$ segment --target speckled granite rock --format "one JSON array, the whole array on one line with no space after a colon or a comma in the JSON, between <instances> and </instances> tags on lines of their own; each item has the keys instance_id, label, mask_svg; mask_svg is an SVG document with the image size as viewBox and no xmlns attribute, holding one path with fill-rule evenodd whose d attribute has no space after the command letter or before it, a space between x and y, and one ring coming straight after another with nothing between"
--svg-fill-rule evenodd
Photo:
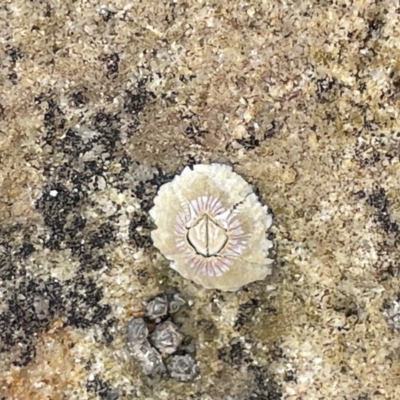
<instances>
[{"instance_id":1,"label":"speckled granite rock","mask_svg":"<svg viewBox=\"0 0 400 400\"><path fill-rule=\"evenodd\" d=\"M400 198L399 194L400 94L400 10L393 0L271 1L107 1L50 1L2 0L0 12L0 398L10 399L236 399L400 399L399 332L388 325L384 309L398 299L399 281ZM210 162L227 163L258 190L260 199L274 211L273 235L276 246L276 267L273 275L234 294L205 291L177 275L152 245L149 232L154 228L148 214L158 188L189 164ZM190 336L200 375L190 383L144 376L138 364L128 360L124 348L126 322L145 313L144 302L170 287L175 287L189 305L179 310L174 318L185 338Z\"/></svg>"}]
</instances>

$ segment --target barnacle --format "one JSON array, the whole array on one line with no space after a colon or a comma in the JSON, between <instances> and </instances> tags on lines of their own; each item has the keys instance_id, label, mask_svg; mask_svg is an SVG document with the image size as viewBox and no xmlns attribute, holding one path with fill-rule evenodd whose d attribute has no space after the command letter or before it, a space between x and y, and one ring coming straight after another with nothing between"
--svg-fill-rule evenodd
<instances>
[{"instance_id":1,"label":"barnacle","mask_svg":"<svg viewBox=\"0 0 400 400\"><path fill-rule=\"evenodd\" d=\"M230 291L234 291L251 282L265 278L271 271L272 260L268 258L268 253L273 243L266 238L266 233L272 222L272 216L268 212L268 208L260 203L251 186L229 166L218 164L205 165L199 164L191 168L187 167L170 182L161 187L154 201L154 207L149 211L158 228L152 232L152 238L155 245L171 263L171 267L177 271L184 277L192 280L206 288L212 288Z\"/></svg>"},{"instance_id":2,"label":"barnacle","mask_svg":"<svg viewBox=\"0 0 400 400\"><path fill-rule=\"evenodd\" d=\"M172 321L168 320L161 322L164 317L177 311L181 305L185 304L185 300L180 297L178 293L169 291L169 293L162 294L155 297L146 304L146 313L145 318L134 318L129 321L126 326L126 348L130 356L138 361L145 375L161 375L165 373L164 357L168 357L177 351L184 338L183 334L179 332L178 328ZM153 328L155 323L157 325L150 335L148 325ZM179 367L182 369L185 363L180 362L175 369ZM192 363L195 367L195 362L193 359Z\"/></svg>"},{"instance_id":3,"label":"barnacle","mask_svg":"<svg viewBox=\"0 0 400 400\"><path fill-rule=\"evenodd\" d=\"M142 318L135 318L130 321L127 325L127 339L129 343L137 342L141 342L145 340L147 338L148 334L148 329L145 322Z\"/></svg>"},{"instance_id":4,"label":"barnacle","mask_svg":"<svg viewBox=\"0 0 400 400\"><path fill-rule=\"evenodd\" d=\"M157 319L166 315L167 315L168 311L168 301L166 297L164 296L157 296L146 305L146 315L151 319Z\"/></svg>"},{"instance_id":5,"label":"barnacle","mask_svg":"<svg viewBox=\"0 0 400 400\"><path fill-rule=\"evenodd\" d=\"M185 304L185 300L181 298L178 294L174 294L171 299L169 305L169 311L170 313L174 313L178 311L179 310L181 306Z\"/></svg>"},{"instance_id":6,"label":"barnacle","mask_svg":"<svg viewBox=\"0 0 400 400\"><path fill-rule=\"evenodd\" d=\"M150 375L161 374L165 371L165 367L162 358L161 354L154 348L150 344L146 339L145 341L132 344L128 347L131 354L140 364L145 375Z\"/></svg>"},{"instance_id":7,"label":"barnacle","mask_svg":"<svg viewBox=\"0 0 400 400\"><path fill-rule=\"evenodd\" d=\"M181 334L178 330L175 324L170 321L165 321L157 326L150 336L151 342L163 355L170 354L174 353L182 342L183 338Z\"/></svg>"},{"instance_id":8,"label":"barnacle","mask_svg":"<svg viewBox=\"0 0 400 400\"><path fill-rule=\"evenodd\" d=\"M197 366L195 360L189 355L177 355L170 358L167 368L172 377L181 381L188 381L193 379L198 373Z\"/></svg>"}]
</instances>

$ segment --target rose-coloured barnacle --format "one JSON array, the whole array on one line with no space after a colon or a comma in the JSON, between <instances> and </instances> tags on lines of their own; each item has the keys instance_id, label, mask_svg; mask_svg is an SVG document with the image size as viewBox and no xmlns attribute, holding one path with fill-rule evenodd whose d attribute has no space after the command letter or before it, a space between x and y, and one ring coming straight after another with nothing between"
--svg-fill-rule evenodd
<instances>
[{"instance_id":1,"label":"rose-coloured barnacle","mask_svg":"<svg viewBox=\"0 0 400 400\"><path fill-rule=\"evenodd\" d=\"M169 303L169 311L171 314L177 312L181 306L185 304L185 300L180 297L177 293L175 293Z\"/></svg>"},{"instance_id":2,"label":"rose-coloured barnacle","mask_svg":"<svg viewBox=\"0 0 400 400\"><path fill-rule=\"evenodd\" d=\"M194 379L198 372L196 361L189 355L177 355L170 358L167 368L171 376L172 377L181 381L188 381Z\"/></svg>"},{"instance_id":3,"label":"rose-coloured barnacle","mask_svg":"<svg viewBox=\"0 0 400 400\"><path fill-rule=\"evenodd\" d=\"M138 343L134 345L128 346L129 351L132 356L138 361L142 368L144 374L149 375L161 374L165 371L165 367L162 358L161 354L154 348L150 344L147 340L146 340L141 343Z\"/></svg>"},{"instance_id":4,"label":"rose-coloured barnacle","mask_svg":"<svg viewBox=\"0 0 400 400\"><path fill-rule=\"evenodd\" d=\"M127 342L130 343L135 343L144 341L147 338L148 334L148 329L145 322L142 318L135 318L128 322L126 329L127 329Z\"/></svg>"},{"instance_id":5,"label":"rose-coloured barnacle","mask_svg":"<svg viewBox=\"0 0 400 400\"><path fill-rule=\"evenodd\" d=\"M187 167L170 182L160 187L158 194L154 200L154 206L149 212L158 228L152 232L152 238L155 245L171 263L171 267L177 271L184 277L192 280L206 288L212 288L229 291L234 291L251 282L263 279L271 272L272 260L267 257L273 243L266 238L266 232L272 224L272 216L268 212L268 208L260 203L251 186L229 166L218 164L205 165L199 164L193 166L193 170Z\"/></svg>"},{"instance_id":6,"label":"rose-coloured barnacle","mask_svg":"<svg viewBox=\"0 0 400 400\"><path fill-rule=\"evenodd\" d=\"M156 326L158 327L151 333L150 338L152 344L164 355L171 354L175 352L181 343L183 339L182 334L178 330L175 324L170 321L166 321Z\"/></svg>"},{"instance_id":7,"label":"rose-coloured barnacle","mask_svg":"<svg viewBox=\"0 0 400 400\"><path fill-rule=\"evenodd\" d=\"M152 300L147 303L146 308L146 316L147 316L151 319L155 320L164 316L168 314L168 301L166 297L167 296L157 296Z\"/></svg>"},{"instance_id":8,"label":"rose-coloured barnacle","mask_svg":"<svg viewBox=\"0 0 400 400\"><path fill-rule=\"evenodd\" d=\"M385 316L388 324L392 329L400 331L400 302L398 301L393 301L390 305L385 311Z\"/></svg>"}]
</instances>

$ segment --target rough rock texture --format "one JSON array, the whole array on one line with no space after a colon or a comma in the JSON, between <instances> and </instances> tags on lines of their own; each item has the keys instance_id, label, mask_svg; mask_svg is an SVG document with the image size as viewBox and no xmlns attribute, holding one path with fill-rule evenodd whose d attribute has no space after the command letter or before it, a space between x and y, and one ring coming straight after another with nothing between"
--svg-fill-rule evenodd
<instances>
[{"instance_id":1,"label":"rough rock texture","mask_svg":"<svg viewBox=\"0 0 400 400\"><path fill-rule=\"evenodd\" d=\"M399 332L387 325L384 308L399 297L400 198L399 194L400 94L400 11L395 0L355 0L219 1L113 0L106 1L2 0L0 10L0 398L17 399L231 399L400 399ZM260 199L273 210L277 268L272 276L233 294L201 290L172 271L151 243L150 232L154 227L148 215L158 188L188 165L212 162L228 164L258 190ZM190 383L143 376L139 365L127 362L123 347L126 322L145 313L143 303L171 285L190 303L174 316L184 337L191 337L200 374Z\"/></svg>"}]
</instances>

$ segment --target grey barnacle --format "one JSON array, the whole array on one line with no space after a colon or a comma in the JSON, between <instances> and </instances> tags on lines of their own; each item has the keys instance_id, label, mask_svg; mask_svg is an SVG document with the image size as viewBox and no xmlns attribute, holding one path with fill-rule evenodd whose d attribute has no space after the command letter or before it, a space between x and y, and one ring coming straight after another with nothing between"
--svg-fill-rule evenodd
<instances>
[{"instance_id":1,"label":"grey barnacle","mask_svg":"<svg viewBox=\"0 0 400 400\"><path fill-rule=\"evenodd\" d=\"M131 347L130 348L131 353L134 357L140 364L143 370L144 374L149 375L160 374L165 371L165 366L164 366L161 354L154 348L150 344L147 340L146 340L141 343L139 343Z\"/></svg>"},{"instance_id":2,"label":"grey barnacle","mask_svg":"<svg viewBox=\"0 0 400 400\"><path fill-rule=\"evenodd\" d=\"M150 338L152 344L164 355L171 354L175 352L181 343L183 339L183 337L176 326L170 321L165 321L157 326L155 330L151 333Z\"/></svg>"},{"instance_id":3,"label":"grey barnacle","mask_svg":"<svg viewBox=\"0 0 400 400\"><path fill-rule=\"evenodd\" d=\"M146 316L147 316L151 319L155 320L164 316L168 314L168 301L166 297L164 296L158 296L146 304Z\"/></svg>"},{"instance_id":4,"label":"grey barnacle","mask_svg":"<svg viewBox=\"0 0 400 400\"><path fill-rule=\"evenodd\" d=\"M161 373L165 371L165 366L164 366L161 354L154 348L150 344L147 339L148 333L148 329L145 322L142 318L134 318L127 324L127 347L129 352L140 364L145 374L149 375Z\"/></svg>"},{"instance_id":5,"label":"grey barnacle","mask_svg":"<svg viewBox=\"0 0 400 400\"><path fill-rule=\"evenodd\" d=\"M127 325L127 340L128 344L133 344L137 342L141 342L145 340L147 338L148 334L148 329L145 322L142 318L133 318Z\"/></svg>"},{"instance_id":6,"label":"grey barnacle","mask_svg":"<svg viewBox=\"0 0 400 400\"><path fill-rule=\"evenodd\" d=\"M185 300L181 298L178 294L174 294L169 304L169 311L171 314L177 312L181 306L185 304Z\"/></svg>"},{"instance_id":7,"label":"grey barnacle","mask_svg":"<svg viewBox=\"0 0 400 400\"><path fill-rule=\"evenodd\" d=\"M177 379L181 381L188 381L193 379L198 373L197 366L195 360L191 356L187 355L182 356L180 355L176 355L171 358L169 364L168 362L167 368L173 378Z\"/></svg>"}]
</instances>

